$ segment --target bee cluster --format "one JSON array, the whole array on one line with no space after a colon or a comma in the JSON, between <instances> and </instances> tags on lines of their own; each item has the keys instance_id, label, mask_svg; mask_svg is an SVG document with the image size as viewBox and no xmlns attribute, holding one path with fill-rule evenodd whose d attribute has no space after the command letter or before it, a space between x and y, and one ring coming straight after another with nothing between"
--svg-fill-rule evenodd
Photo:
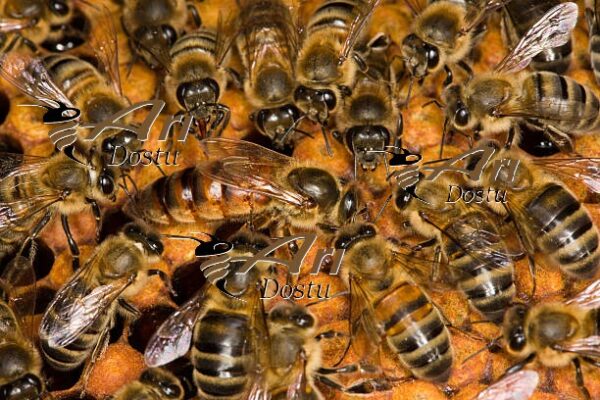
<instances>
[{"instance_id":1,"label":"bee cluster","mask_svg":"<svg viewBox=\"0 0 600 400\"><path fill-rule=\"evenodd\" d=\"M314 0L298 2L279 0L2 1L0 10L0 400L59 399L436 399L600 399L600 253L598 224L600 220L600 60L600 4L554 0Z\"/></svg>"}]
</instances>

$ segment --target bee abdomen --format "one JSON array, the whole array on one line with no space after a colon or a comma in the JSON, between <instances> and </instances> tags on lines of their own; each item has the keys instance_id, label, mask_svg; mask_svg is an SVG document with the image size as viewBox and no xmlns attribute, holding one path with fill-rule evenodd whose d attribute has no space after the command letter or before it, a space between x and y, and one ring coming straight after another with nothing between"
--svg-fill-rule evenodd
<instances>
[{"instance_id":1,"label":"bee abdomen","mask_svg":"<svg viewBox=\"0 0 600 400\"><path fill-rule=\"evenodd\" d=\"M45 57L43 60L48 70L57 84L59 84L69 99L75 103L80 94L89 91L89 88L96 85L102 81L101 77L90 64L75 57L62 55L51 55Z\"/></svg>"},{"instance_id":2,"label":"bee abdomen","mask_svg":"<svg viewBox=\"0 0 600 400\"><path fill-rule=\"evenodd\" d=\"M596 82L600 84L600 34L596 32L596 33L591 36L589 45L590 53L590 58L591 66L595 76Z\"/></svg>"},{"instance_id":3,"label":"bee abdomen","mask_svg":"<svg viewBox=\"0 0 600 400\"><path fill-rule=\"evenodd\" d=\"M416 377L436 382L445 382L449 377L453 361L452 351L448 332L437 311L419 287L406 281L376 303L375 311L378 318L383 324L390 346L395 349L400 359Z\"/></svg>"},{"instance_id":4,"label":"bee abdomen","mask_svg":"<svg viewBox=\"0 0 600 400\"><path fill-rule=\"evenodd\" d=\"M328 0L316 10L307 28L308 34L311 34L324 28L330 34L332 28L341 31L348 31L358 12L357 6L358 6L357 0Z\"/></svg>"},{"instance_id":5,"label":"bee abdomen","mask_svg":"<svg viewBox=\"0 0 600 400\"><path fill-rule=\"evenodd\" d=\"M251 334L249 325L250 321L245 315L215 311L208 311L197 323L194 332L194 345L192 349L192 363L194 367L194 379L200 393L208 398L223 399L234 399L243 397L249 383L249 376L248 366L251 365L252 349L248 344L248 339Z\"/></svg>"},{"instance_id":6,"label":"bee abdomen","mask_svg":"<svg viewBox=\"0 0 600 400\"><path fill-rule=\"evenodd\" d=\"M588 213L572 195L572 194L557 184L551 184L544 187L528 204L526 208L536 223L536 229L543 233L538 236L538 247L560 266L565 273L580 279L587 279L596 275L600 262L600 256L598 232Z\"/></svg>"},{"instance_id":7,"label":"bee abdomen","mask_svg":"<svg viewBox=\"0 0 600 400\"><path fill-rule=\"evenodd\" d=\"M536 72L529 77L534 88L534 99L539 105L541 115L569 115L573 117L549 121L549 125L552 125L568 133L583 133L600 128L600 101L594 92L587 87L566 76L548 72Z\"/></svg>"},{"instance_id":8,"label":"bee abdomen","mask_svg":"<svg viewBox=\"0 0 600 400\"><path fill-rule=\"evenodd\" d=\"M75 341L62 348L56 348L49 345L47 341L43 340L39 341L42 354L47 363L54 369L60 371L69 371L75 369L84 363L88 359L96 345L103 339L100 335L104 333L111 321L112 311L107 311L104 315L99 317L88 329L77 337ZM54 318L59 318L55 314Z\"/></svg>"}]
</instances>

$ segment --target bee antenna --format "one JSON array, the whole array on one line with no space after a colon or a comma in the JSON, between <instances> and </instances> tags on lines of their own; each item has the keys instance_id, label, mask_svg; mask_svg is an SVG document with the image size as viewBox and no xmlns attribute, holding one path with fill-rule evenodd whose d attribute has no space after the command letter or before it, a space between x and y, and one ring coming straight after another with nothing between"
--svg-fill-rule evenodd
<instances>
[{"instance_id":1,"label":"bee antenna","mask_svg":"<svg viewBox=\"0 0 600 400\"><path fill-rule=\"evenodd\" d=\"M385 209L391 200L393 196L391 193L386 199L383 205L377 214L374 220L373 219L373 223L376 223L383 213Z\"/></svg>"},{"instance_id":2,"label":"bee antenna","mask_svg":"<svg viewBox=\"0 0 600 400\"><path fill-rule=\"evenodd\" d=\"M466 357L461 364L462 365L463 365L481 353L486 350L490 350L492 348L497 346L498 345L498 341L502 339L502 335L499 336L495 338L494 338L488 343L483 347Z\"/></svg>"}]
</instances>

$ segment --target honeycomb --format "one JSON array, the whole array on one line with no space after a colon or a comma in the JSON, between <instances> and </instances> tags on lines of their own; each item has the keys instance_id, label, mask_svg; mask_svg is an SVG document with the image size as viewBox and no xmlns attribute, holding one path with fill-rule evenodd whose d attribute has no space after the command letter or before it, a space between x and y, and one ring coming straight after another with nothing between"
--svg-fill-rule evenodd
<instances>
[{"instance_id":1,"label":"honeycomb","mask_svg":"<svg viewBox=\"0 0 600 400\"><path fill-rule=\"evenodd\" d=\"M156 267L170 275L176 295L171 295L158 277L151 277L145 286L131 301L143 314L135 321L118 320L111 332L110 344L91 370L85 393L85 399L103 399L113 394L122 386L138 378L144 369L143 350L155 329L205 282L193 253L194 243L165 238L165 254ZM453 400L471 400L488 385L498 379L514 361L501 352L483 351L466 360L500 334L498 326L470 323L482 319L469 307L461 292L448 290L428 294L456 329L451 329L455 363L448 385L454 391ZM43 231L35 263L37 300L36 315L32 318L33 330L37 330L43 312L59 289L72 275L71 258L59 219L55 219ZM409 107L403 111L404 121L403 144L411 150L422 152L425 161L436 159L441 137L444 113L434 106L422 107L426 102L439 94L444 76L435 76L415 89ZM54 148L48 138L48 126L41 123L42 109L16 106L28 102L15 88L3 81L0 110L4 116L2 132L27 154L48 156ZM343 394L324 386L319 387L328 399L358 398L416 400L435 400L449 398L441 386L412 378L384 345L380 362L388 374L398 379L391 391L373 393L367 396ZM153 98L161 77L138 61L127 71L131 53L120 23L117 23L122 75L125 95L134 103ZM322 135L315 134L300 141L292 154L298 160L309 160L350 181L353 175L353 161L343 145L332 139L334 157L327 156ZM385 32L398 44L409 31L413 15L403 1L383 1L374 13L369 33ZM532 366L540 372L541 382L532 400L578 399L582 396L576 385L573 367L554 369ZM588 282L572 282L555 268L547 267L541 257L537 257L537 301L564 301ZM583 14L583 1L578 1L581 15L574 33L574 57L568 75L600 93L589 66L588 35ZM255 137L253 124L248 118L250 107L242 91L228 87L221 102L231 107L232 117L222 136L231 138ZM501 38L498 16L492 16L488 30L475 52L473 68L476 74L487 71L499 62L507 52ZM319 320L319 331L347 331L348 299L340 296L311 308ZM45 366L44 372L51 394L58 399L76 399L81 393L80 370L60 374ZM95 248L95 222L91 213L85 212L70 218L72 232L80 247L82 265ZM381 168L358 183L368 199L369 208L377 210L382 206L386 184L385 170ZM196 3L204 25L216 28L219 12L237 8L235 0L205 0ZM102 236L117 232L127 218L120 210L127 199L122 192L116 204L104 208ZM378 221L379 231L387 237L403 237L398 218L389 207ZM323 341L323 366L331 365L337 361L345 346L345 338ZM194 396L190 365L182 359L167 366L181 378L190 399ZM600 399L600 369L583 364L585 383L593 399ZM600 136L585 136L576 141L576 151L589 156L600 155ZM199 150L191 139L180 150L180 168L192 165L200 159ZM519 292L529 293L532 285L526 262L522 260L516 264L516 280ZM139 168L131 174L141 188L161 176L156 168ZM338 277L320 274L313 281L331 285L331 293L345 290ZM155 151L160 146L156 140L166 119L162 114L154 126L147 148ZM457 135L446 154L466 149L469 143ZM591 201L585 205L600 227L600 207ZM575 182L565 182L583 200L588 194ZM307 0L301 3L306 14L312 11L321 0ZM170 227L168 233L190 234L189 228ZM107 2L117 22L120 8ZM212 232L209 226L193 226L195 232ZM304 265L311 265L315 255L312 249ZM356 356L350 351L346 363L356 362ZM314 249L328 246L321 237ZM175 168L165 167L165 173L172 173ZM77 49L74 54L85 53L86 49ZM355 376L342 379L350 382ZM308 278L301 274L300 282Z\"/></svg>"}]
</instances>

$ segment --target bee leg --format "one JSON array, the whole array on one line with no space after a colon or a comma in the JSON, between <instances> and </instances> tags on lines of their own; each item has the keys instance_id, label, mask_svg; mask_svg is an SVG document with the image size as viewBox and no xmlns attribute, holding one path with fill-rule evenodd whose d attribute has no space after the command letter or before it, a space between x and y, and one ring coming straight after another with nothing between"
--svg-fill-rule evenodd
<instances>
[{"instance_id":1,"label":"bee leg","mask_svg":"<svg viewBox=\"0 0 600 400\"><path fill-rule=\"evenodd\" d=\"M505 144L505 149L509 149L511 148L515 138L517 135L517 131L519 128L514 123L509 130L506 143ZM518 136L520 137L520 133Z\"/></svg>"},{"instance_id":2,"label":"bee leg","mask_svg":"<svg viewBox=\"0 0 600 400\"><path fill-rule=\"evenodd\" d=\"M119 305L119 312L125 319L130 320L136 320L141 314L137 307L132 304L126 300L122 298L118 298L117 301Z\"/></svg>"},{"instance_id":3,"label":"bee leg","mask_svg":"<svg viewBox=\"0 0 600 400\"><path fill-rule=\"evenodd\" d=\"M37 53L38 51L37 45L30 40L24 37L22 37L22 41L24 45L28 47L32 52Z\"/></svg>"},{"instance_id":4,"label":"bee leg","mask_svg":"<svg viewBox=\"0 0 600 400\"><path fill-rule=\"evenodd\" d=\"M211 126L211 132L216 130L216 137L220 136L223 131L229 123L231 113L229 107L221 104L216 104L216 117ZM219 128L217 131L217 126ZM211 136L213 135L208 135Z\"/></svg>"},{"instance_id":5,"label":"bee leg","mask_svg":"<svg viewBox=\"0 0 600 400\"><path fill-rule=\"evenodd\" d=\"M551 126L546 126L544 131L550 139L552 141L558 146L560 150L566 153L573 153L574 149L572 140L567 133L555 127Z\"/></svg>"},{"instance_id":6,"label":"bee leg","mask_svg":"<svg viewBox=\"0 0 600 400\"><path fill-rule=\"evenodd\" d=\"M86 200L91 206L92 210L96 223L96 242L99 243L100 241L101 227L101 211L99 206L96 200L92 199L86 199Z\"/></svg>"},{"instance_id":7,"label":"bee leg","mask_svg":"<svg viewBox=\"0 0 600 400\"><path fill-rule=\"evenodd\" d=\"M79 261L79 257L80 253L77 244L72 235L69 224L67 215L61 214L61 220L63 229L66 236L69 247L72 257L72 265L73 271L78 270L80 265Z\"/></svg>"},{"instance_id":8,"label":"bee leg","mask_svg":"<svg viewBox=\"0 0 600 400\"><path fill-rule=\"evenodd\" d=\"M228 81L231 82L236 89L242 90L244 86L243 78L239 72L232 68L229 67L224 69L227 73L229 77Z\"/></svg>"},{"instance_id":9,"label":"bee leg","mask_svg":"<svg viewBox=\"0 0 600 400\"><path fill-rule=\"evenodd\" d=\"M463 60L462 60L457 63L457 64L459 67L463 69L463 70L467 75L468 80L471 80L473 77L473 71L471 67Z\"/></svg>"},{"instance_id":10,"label":"bee leg","mask_svg":"<svg viewBox=\"0 0 600 400\"><path fill-rule=\"evenodd\" d=\"M576 382L579 389L583 395L586 400L590 400L591 398L590 394L584 383L584 378L579 358L575 358L573 361L574 367L575 365L576 378Z\"/></svg>"},{"instance_id":11,"label":"bee leg","mask_svg":"<svg viewBox=\"0 0 600 400\"><path fill-rule=\"evenodd\" d=\"M85 394L89 377L97 360L101 357L108 346L110 338L109 333L113 326L113 322L109 323L100 334L99 338L82 373L82 383L81 398L85 397Z\"/></svg>"},{"instance_id":12,"label":"bee leg","mask_svg":"<svg viewBox=\"0 0 600 400\"><path fill-rule=\"evenodd\" d=\"M338 382L328 377L316 374L315 379L325 385L344 393L367 394L376 392L387 391L392 389L390 382L385 378L378 378L363 380L349 386L344 386ZM406 380L413 379L411 378L406 378Z\"/></svg>"},{"instance_id":13,"label":"bee leg","mask_svg":"<svg viewBox=\"0 0 600 400\"><path fill-rule=\"evenodd\" d=\"M536 355L537 354L533 353L528 356L528 357L506 369L506 370L498 380L501 380L506 377L521 370L528 364L534 360Z\"/></svg>"},{"instance_id":14,"label":"bee leg","mask_svg":"<svg viewBox=\"0 0 600 400\"><path fill-rule=\"evenodd\" d=\"M171 295L172 296L176 297L178 295L177 294L174 290L171 283L171 279L169 277L164 271L156 269L149 269L147 272L148 276L152 276L157 275L163 282L163 283Z\"/></svg>"},{"instance_id":15,"label":"bee leg","mask_svg":"<svg viewBox=\"0 0 600 400\"><path fill-rule=\"evenodd\" d=\"M188 1L187 6L188 11L192 17L193 21L197 28L202 26L202 21L199 13L194 3Z\"/></svg>"},{"instance_id":16,"label":"bee leg","mask_svg":"<svg viewBox=\"0 0 600 400\"><path fill-rule=\"evenodd\" d=\"M346 334L332 330L328 330L328 331L323 332L315 336L316 341L320 341L324 339L331 339L341 337L346 337Z\"/></svg>"},{"instance_id":17,"label":"bee leg","mask_svg":"<svg viewBox=\"0 0 600 400\"><path fill-rule=\"evenodd\" d=\"M453 74L451 69L446 65L444 65L444 69L446 73L446 77L443 83L443 86L446 87L451 85L453 81Z\"/></svg>"}]
</instances>

